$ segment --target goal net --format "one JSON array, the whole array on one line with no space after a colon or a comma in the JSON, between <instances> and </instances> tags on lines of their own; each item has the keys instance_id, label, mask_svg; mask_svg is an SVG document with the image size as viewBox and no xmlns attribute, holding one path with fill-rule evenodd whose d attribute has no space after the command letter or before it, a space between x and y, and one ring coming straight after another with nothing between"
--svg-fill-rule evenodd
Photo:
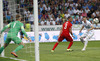
<instances>
[{"instance_id":1,"label":"goal net","mask_svg":"<svg viewBox=\"0 0 100 61\"><path fill-rule=\"evenodd\" d=\"M38 11L38 4L36 0L4 0L0 0L0 8L3 8L1 9L0 10L1 14L0 15L0 32L3 28L3 27L12 22L16 21L16 15L20 14L22 16L22 20L20 21L24 24L24 28L27 34L32 40L31 42L25 37L21 31L18 33L18 37L22 40L23 43L24 41L25 46L24 48L16 53L19 57L20 58L17 58L13 57L10 53L16 48L19 46L12 41L10 43L6 49L5 49L3 53L2 51L1 57L6 58L8 58L12 60L27 61L32 61L36 60L34 61L39 61L39 51L38 36L38 21L34 21L37 20L38 20L38 15L37 17L38 13L37 15ZM7 38L7 34L9 30L10 29L6 29L3 33L0 39L1 48L3 46L4 42ZM33 1L35 2L35 5L33 5ZM32 7L35 6L35 9ZM32 28L35 26L35 29ZM34 33L33 31L34 29Z\"/></svg>"}]
</instances>

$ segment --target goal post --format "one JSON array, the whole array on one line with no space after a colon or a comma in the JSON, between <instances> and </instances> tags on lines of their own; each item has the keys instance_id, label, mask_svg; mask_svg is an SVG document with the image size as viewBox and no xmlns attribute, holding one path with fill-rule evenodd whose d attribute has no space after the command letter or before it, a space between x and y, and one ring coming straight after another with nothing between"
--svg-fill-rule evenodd
<instances>
[{"instance_id":1,"label":"goal post","mask_svg":"<svg viewBox=\"0 0 100 61\"><path fill-rule=\"evenodd\" d=\"M38 0L33 0L33 4L34 2L33 6L34 10L33 9L34 13L34 27L33 30L34 28L35 40L35 61L40 61L39 50L39 36L38 23ZM3 0L0 0L0 32L3 27ZM4 44L4 42L3 33L0 39L1 45L2 47ZM4 50L1 55L3 58L4 56ZM14 14L16 13L12 13L10 14ZM29 53L27 50L26 55L27 53L28 52ZM15 7L14 10L16 10ZM9 1L11 0L6 0ZM9 9L11 8L10 6ZM17 3L16 5L18 5ZM12 5L13 5L13 4L12 3ZM24 7L23 6L23 8L24 8ZM11 12L12 12L12 11L11 10ZM26 48L25 47L25 49L26 49ZM32 49L32 51L33 51L33 50Z\"/></svg>"},{"instance_id":2,"label":"goal post","mask_svg":"<svg viewBox=\"0 0 100 61\"><path fill-rule=\"evenodd\" d=\"M38 24L38 0L34 0L33 2L34 14L34 27L35 39L35 61L40 61L39 56L39 37Z\"/></svg>"},{"instance_id":3,"label":"goal post","mask_svg":"<svg viewBox=\"0 0 100 61\"><path fill-rule=\"evenodd\" d=\"M4 1L0 0L0 32L3 27L3 2ZM4 44L3 33L1 36L0 42L1 40L1 46L5 45ZM1 55L3 58L4 56L4 50Z\"/></svg>"}]
</instances>

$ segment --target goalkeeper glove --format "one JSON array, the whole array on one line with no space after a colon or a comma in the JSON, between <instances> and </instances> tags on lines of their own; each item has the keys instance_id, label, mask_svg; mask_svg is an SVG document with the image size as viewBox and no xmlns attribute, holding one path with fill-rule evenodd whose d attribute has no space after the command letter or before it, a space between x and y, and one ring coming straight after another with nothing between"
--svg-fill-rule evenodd
<instances>
[{"instance_id":1,"label":"goalkeeper glove","mask_svg":"<svg viewBox=\"0 0 100 61\"><path fill-rule=\"evenodd\" d=\"M31 42L32 41L31 38L28 37L28 40Z\"/></svg>"}]
</instances>

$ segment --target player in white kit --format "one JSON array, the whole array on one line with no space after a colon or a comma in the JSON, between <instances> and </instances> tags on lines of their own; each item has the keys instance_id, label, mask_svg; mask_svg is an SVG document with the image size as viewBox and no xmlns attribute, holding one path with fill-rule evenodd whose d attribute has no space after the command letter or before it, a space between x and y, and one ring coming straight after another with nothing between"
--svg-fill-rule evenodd
<instances>
[{"instance_id":1,"label":"player in white kit","mask_svg":"<svg viewBox=\"0 0 100 61\"><path fill-rule=\"evenodd\" d=\"M80 31L79 30L80 34L84 27L85 29L86 27L86 31L80 38L81 42L84 43L84 46L82 50L83 51L87 50L86 49L87 43L88 45L88 40L94 35L93 28L94 30L94 26L88 21L86 17L83 17L82 25L83 25Z\"/></svg>"}]
</instances>

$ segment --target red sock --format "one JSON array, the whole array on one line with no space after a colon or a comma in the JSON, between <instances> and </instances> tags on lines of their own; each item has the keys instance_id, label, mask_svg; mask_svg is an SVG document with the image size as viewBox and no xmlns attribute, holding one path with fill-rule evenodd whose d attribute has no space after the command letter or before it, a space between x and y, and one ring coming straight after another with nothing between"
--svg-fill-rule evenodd
<instances>
[{"instance_id":1,"label":"red sock","mask_svg":"<svg viewBox=\"0 0 100 61\"><path fill-rule=\"evenodd\" d=\"M57 45L60 43L56 42L52 50L54 50L57 46Z\"/></svg>"},{"instance_id":2,"label":"red sock","mask_svg":"<svg viewBox=\"0 0 100 61\"><path fill-rule=\"evenodd\" d=\"M68 48L66 49L70 49L71 45L72 47L73 42L70 42Z\"/></svg>"}]
</instances>

